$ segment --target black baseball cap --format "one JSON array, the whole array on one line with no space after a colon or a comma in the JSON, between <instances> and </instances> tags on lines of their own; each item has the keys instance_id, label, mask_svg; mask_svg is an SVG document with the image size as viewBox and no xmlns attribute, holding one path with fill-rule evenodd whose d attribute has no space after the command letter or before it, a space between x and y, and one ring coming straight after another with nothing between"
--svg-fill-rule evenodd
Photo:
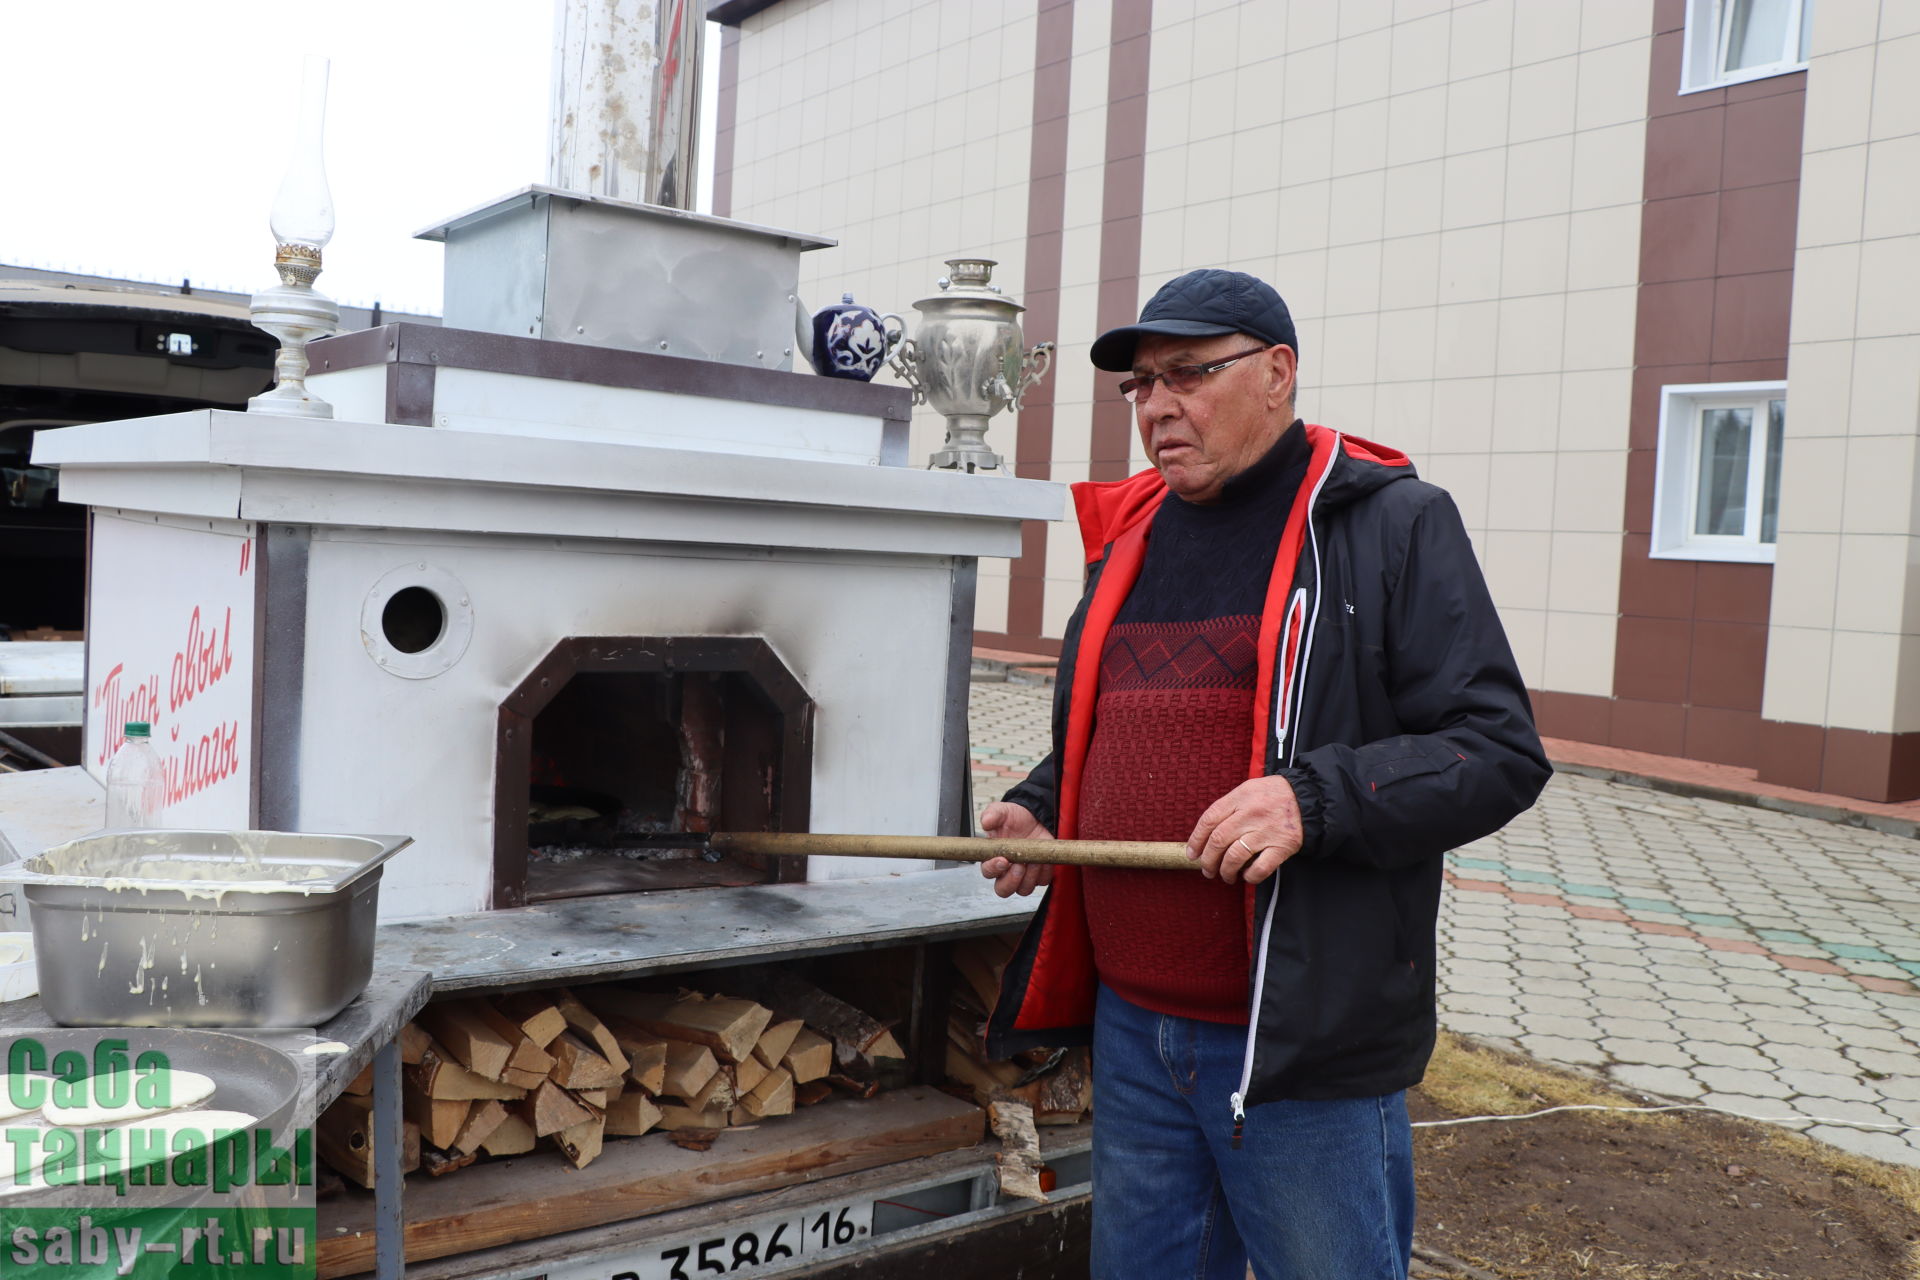
<instances>
[{"instance_id":1,"label":"black baseball cap","mask_svg":"<svg viewBox=\"0 0 1920 1280\"><path fill-rule=\"evenodd\" d=\"M1137 338L1148 335L1202 337L1244 332L1271 345L1286 345L1299 352L1294 323L1283 299L1269 284L1247 273L1211 268L1191 271L1164 284L1142 309L1138 323L1111 329L1091 344L1090 359L1096 367L1109 372L1130 372Z\"/></svg>"}]
</instances>

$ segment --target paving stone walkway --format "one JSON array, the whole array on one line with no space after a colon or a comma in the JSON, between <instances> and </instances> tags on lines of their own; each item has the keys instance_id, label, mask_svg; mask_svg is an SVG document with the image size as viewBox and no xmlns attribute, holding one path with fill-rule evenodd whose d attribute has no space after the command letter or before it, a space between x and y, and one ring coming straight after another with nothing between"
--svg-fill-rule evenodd
<instances>
[{"instance_id":1,"label":"paving stone walkway","mask_svg":"<svg viewBox=\"0 0 1920 1280\"><path fill-rule=\"evenodd\" d=\"M1553 779L1537 805L1498 834L1450 854L1440 924L1441 1022L1452 1030L1601 1073L1623 1086L1766 1117L1796 1116L1920 1127L1920 841L1814 819L1565 774ZM971 714L976 811L1015 782L1048 751L1049 687L995 682L973 684ZM1817 1125L1806 1131L1849 1151L1920 1166L1920 1131L1899 1134Z\"/></svg>"}]
</instances>

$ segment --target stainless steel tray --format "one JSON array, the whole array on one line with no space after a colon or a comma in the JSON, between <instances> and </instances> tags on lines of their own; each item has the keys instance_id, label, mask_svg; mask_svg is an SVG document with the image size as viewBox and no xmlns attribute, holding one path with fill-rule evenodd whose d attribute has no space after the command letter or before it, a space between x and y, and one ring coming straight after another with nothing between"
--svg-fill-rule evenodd
<instances>
[{"instance_id":1,"label":"stainless steel tray","mask_svg":"<svg viewBox=\"0 0 1920 1280\"><path fill-rule=\"evenodd\" d=\"M67 1026L314 1026L333 1017L363 990L370 977L380 867L411 838L264 832L153 830L103 833L59 845L20 865L16 874L28 901L40 964L42 1004L55 1021Z\"/></svg>"}]
</instances>

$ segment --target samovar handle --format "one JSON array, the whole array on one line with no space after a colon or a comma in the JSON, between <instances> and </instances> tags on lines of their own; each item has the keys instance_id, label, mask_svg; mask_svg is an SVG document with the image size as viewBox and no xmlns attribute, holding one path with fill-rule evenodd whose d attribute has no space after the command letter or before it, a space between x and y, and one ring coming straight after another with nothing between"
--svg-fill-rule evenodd
<instances>
[{"instance_id":1,"label":"samovar handle","mask_svg":"<svg viewBox=\"0 0 1920 1280\"><path fill-rule=\"evenodd\" d=\"M904 321L901 336L897 344L889 347L888 365L899 379L910 389L914 406L927 403L927 388L916 369L923 360L917 342L911 337L905 336ZM898 318L893 315L884 318Z\"/></svg>"},{"instance_id":2,"label":"samovar handle","mask_svg":"<svg viewBox=\"0 0 1920 1280\"><path fill-rule=\"evenodd\" d=\"M1037 384L1050 369L1055 344L1049 341L1037 344L1024 353L1022 359L1020 382L1012 398L1012 406L1016 411L1020 409L1025 392Z\"/></svg>"}]
</instances>

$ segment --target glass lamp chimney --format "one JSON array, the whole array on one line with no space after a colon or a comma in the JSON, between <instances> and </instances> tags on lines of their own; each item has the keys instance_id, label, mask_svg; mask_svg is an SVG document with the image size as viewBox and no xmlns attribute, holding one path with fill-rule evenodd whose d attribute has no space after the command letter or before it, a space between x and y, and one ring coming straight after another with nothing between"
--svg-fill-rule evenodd
<instances>
[{"instance_id":1,"label":"glass lamp chimney","mask_svg":"<svg viewBox=\"0 0 1920 1280\"><path fill-rule=\"evenodd\" d=\"M328 243L335 229L335 216L324 165L324 129L329 63L324 57L310 55L305 58L297 131L288 167L271 209L270 226L277 244L302 245L318 251Z\"/></svg>"}]
</instances>

